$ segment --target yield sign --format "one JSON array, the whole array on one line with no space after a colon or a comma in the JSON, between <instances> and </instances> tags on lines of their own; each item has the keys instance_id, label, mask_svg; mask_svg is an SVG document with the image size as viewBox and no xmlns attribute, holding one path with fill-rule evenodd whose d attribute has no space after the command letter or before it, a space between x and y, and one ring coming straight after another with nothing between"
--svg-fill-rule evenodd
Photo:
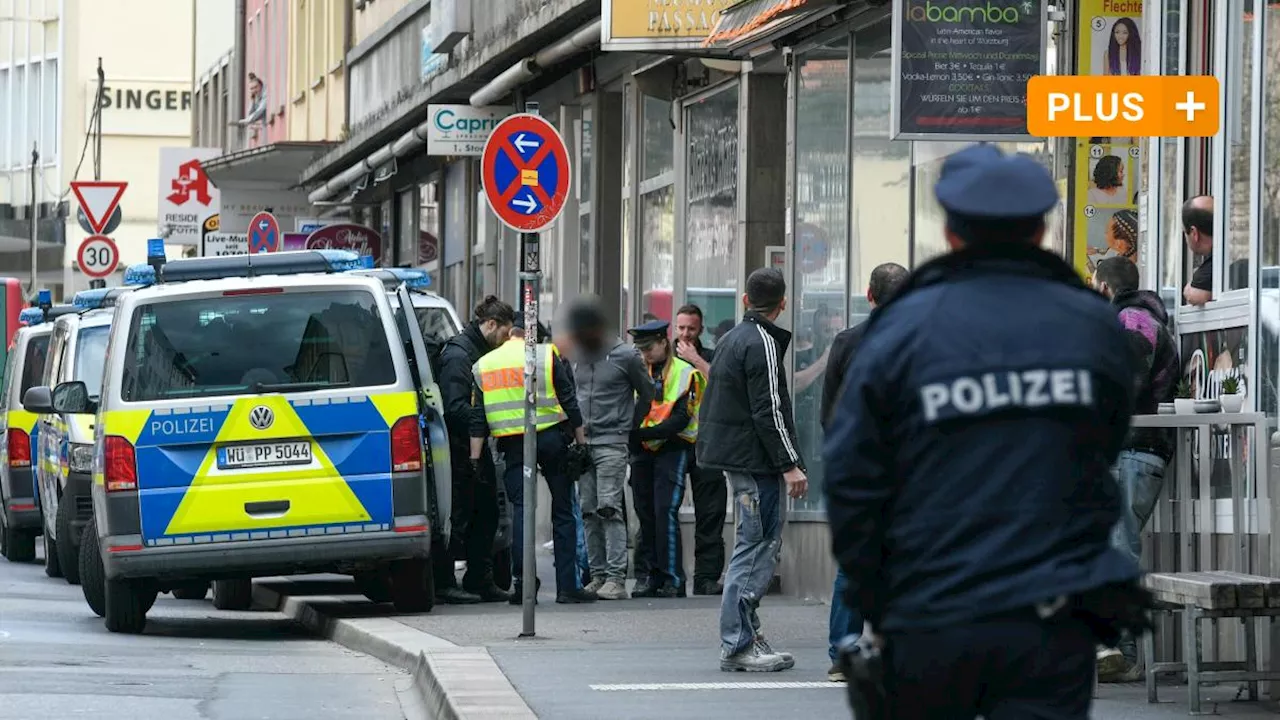
<instances>
[{"instance_id":1,"label":"yield sign","mask_svg":"<svg viewBox=\"0 0 1280 720\"><path fill-rule=\"evenodd\" d=\"M113 213L114 213L127 186L127 182L109 181L73 181L70 186L95 234L102 234Z\"/></svg>"},{"instance_id":2,"label":"yield sign","mask_svg":"<svg viewBox=\"0 0 1280 720\"><path fill-rule=\"evenodd\" d=\"M495 127L486 143L481 161L485 194L493 211L504 224L520 232L537 233L554 222L563 209L570 190L570 168L568 155L563 139L552 124L538 116L530 114L518 114L506 118Z\"/></svg>"}]
</instances>

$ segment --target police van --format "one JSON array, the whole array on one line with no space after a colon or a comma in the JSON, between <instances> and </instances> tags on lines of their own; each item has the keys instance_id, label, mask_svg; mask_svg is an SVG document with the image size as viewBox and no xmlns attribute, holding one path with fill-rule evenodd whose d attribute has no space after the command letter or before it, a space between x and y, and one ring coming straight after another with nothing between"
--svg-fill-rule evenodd
<instances>
[{"instance_id":1,"label":"police van","mask_svg":"<svg viewBox=\"0 0 1280 720\"><path fill-rule=\"evenodd\" d=\"M45 571L51 577L63 576L70 584L79 584L79 551L82 537L92 515L91 480L95 433L95 417L87 413L50 413L40 415L37 421L35 472L45 548ZM72 380L84 382L91 398L99 397L115 298L133 288L105 288L78 292L71 303L79 312L61 315L53 324L44 376L40 386L50 387Z\"/></svg>"},{"instance_id":2,"label":"police van","mask_svg":"<svg viewBox=\"0 0 1280 720\"><path fill-rule=\"evenodd\" d=\"M112 325L100 395L93 398L85 382L71 381L27 392L28 410L97 414L92 494L94 515L82 554L81 573L86 599L112 632L140 633L156 593L200 581L213 580L214 604L221 609L245 609L251 604L252 577L315 572L363 573L386 578L390 599L400 611L429 611L433 602L429 559L432 517L447 526L450 481L448 450L441 408L419 327L394 311L381 282L345 272L359 265L356 255L340 251L304 251L172 261L159 270L156 284L119 297ZM402 306L413 305L402 288Z\"/></svg>"},{"instance_id":3,"label":"police van","mask_svg":"<svg viewBox=\"0 0 1280 720\"><path fill-rule=\"evenodd\" d=\"M52 306L48 300L49 292L43 289L40 293L41 307L24 309L20 314L21 327L15 334L0 388L0 416L3 420L4 430L0 435L0 490L0 555L13 562L32 562L35 558L35 539L41 532L41 517L33 467L38 437L37 416L23 409L21 398L28 388L42 384L52 327L47 321L79 310L69 305Z\"/></svg>"}]
</instances>

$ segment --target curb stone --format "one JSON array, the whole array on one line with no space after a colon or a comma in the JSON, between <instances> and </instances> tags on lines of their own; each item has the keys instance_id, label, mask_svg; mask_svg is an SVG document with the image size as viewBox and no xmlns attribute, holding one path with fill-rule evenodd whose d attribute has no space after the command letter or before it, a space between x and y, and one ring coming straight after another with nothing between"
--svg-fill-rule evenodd
<instances>
[{"instance_id":1,"label":"curb stone","mask_svg":"<svg viewBox=\"0 0 1280 720\"><path fill-rule=\"evenodd\" d=\"M290 579L274 578L266 584L254 583L254 598L257 604L277 610L315 635L329 639L351 650L368 655L410 672L411 689L400 693L403 708L409 720L436 720L537 719L536 715L519 694L484 647L464 647L410 627L390 617L339 618L324 612L322 607L357 604L346 598L334 596L291 596L287 589Z\"/></svg>"}]
</instances>

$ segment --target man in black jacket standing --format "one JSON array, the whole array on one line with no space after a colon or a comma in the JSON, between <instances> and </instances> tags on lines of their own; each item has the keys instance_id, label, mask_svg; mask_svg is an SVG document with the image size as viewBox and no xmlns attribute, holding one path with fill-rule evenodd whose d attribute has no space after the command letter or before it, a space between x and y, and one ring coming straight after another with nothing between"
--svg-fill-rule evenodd
<instances>
[{"instance_id":1,"label":"man in black jacket standing","mask_svg":"<svg viewBox=\"0 0 1280 720\"><path fill-rule=\"evenodd\" d=\"M440 372L437 380L441 391L446 424L449 432L452 479L452 536L448 542L449 552L432 552L437 602L448 604L508 601L510 594L493 583L493 546L499 522L496 470L491 452L485 447L476 473L469 459L469 433L472 411L473 365L483 356L506 341L515 320L513 307L489 295L474 311L474 320L444 345L440 352ZM454 570L454 558L460 554L466 558L467 568L462 587L458 587Z\"/></svg>"},{"instance_id":2,"label":"man in black jacket standing","mask_svg":"<svg viewBox=\"0 0 1280 720\"><path fill-rule=\"evenodd\" d=\"M786 497L801 498L807 492L807 479L799 452L785 372L784 359L792 334L773 323L786 307L786 284L781 270L762 267L749 275L743 300L746 310L743 320L718 342L700 414L696 451L701 467L726 472L741 514L733 553L726 576L720 619L722 646L720 666L723 671L773 672L794 667L791 654L775 652L762 635L757 609L772 582L781 546Z\"/></svg>"},{"instance_id":3,"label":"man in black jacket standing","mask_svg":"<svg viewBox=\"0 0 1280 720\"><path fill-rule=\"evenodd\" d=\"M1045 216L1059 201L1049 172L1027 155L1007 156L990 144L960 150L945 161L934 193L947 214L945 236L953 251L917 268L893 298L874 312L830 421L826 438L828 514L835 556L849 579L848 599L865 617L863 642L884 646L884 694L891 718L1031 718L1085 720L1090 714L1096 643L1114 644L1121 631L1146 627L1138 565L1111 546L1108 538L1120 515L1119 494L1110 470L1125 441L1134 402L1134 357L1114 311L1062 258L1039 247L1046 234Z\"/></svg>"},{"instance_id":4,"label":"man in black jacket standing","mask_svg":"<svg viewBox=\"0 0 1280 720\"><path fill-rule=\"evenodd\" d=\"M828 427L832 410L838 398L848 366L863 338L868 322L864 321L855 326L838 333L832 343L823 386L820 415L824 429ZM837 566L829 614L829 657L833 661L827 677L834 682L842 682L846 679L838 663L837 646L846 636L861 633L862 617L843 599L848 585L847 575ZM890 299L907 278L908 270L897 263L883 263L872 270L867 291L867 300L873 310Z\"/></svg>"}]
</instances>

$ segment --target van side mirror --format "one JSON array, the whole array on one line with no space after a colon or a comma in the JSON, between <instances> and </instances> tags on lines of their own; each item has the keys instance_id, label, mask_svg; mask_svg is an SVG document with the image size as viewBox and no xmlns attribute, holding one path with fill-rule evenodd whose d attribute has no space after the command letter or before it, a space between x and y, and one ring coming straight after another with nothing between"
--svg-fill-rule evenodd
<instances>
[{"instance_id":1,"label":"van side mirror","mask_svg":"<svg viewBox=\"0 0 1280 720\"><path fill-rule=\"evenodd\" d=\"M22 399L23 408L28 412L35 414L46 414L54 412L53 406L52 395L50 388L46 386L34 386L27 390Z\"/></svg>"},{"instance_id":2,"label":"van side mirror","mask_svg":"<svg viewBox=\"0 0 1280 720\"><path fill-rule=\"evenodd\" d=\"M58 385L52 390L51 404L54 412L63 413L81 414L95 412L94 404L90 398L86 384L82 381L68 381Z\"/></svg>"}]
</instances>

